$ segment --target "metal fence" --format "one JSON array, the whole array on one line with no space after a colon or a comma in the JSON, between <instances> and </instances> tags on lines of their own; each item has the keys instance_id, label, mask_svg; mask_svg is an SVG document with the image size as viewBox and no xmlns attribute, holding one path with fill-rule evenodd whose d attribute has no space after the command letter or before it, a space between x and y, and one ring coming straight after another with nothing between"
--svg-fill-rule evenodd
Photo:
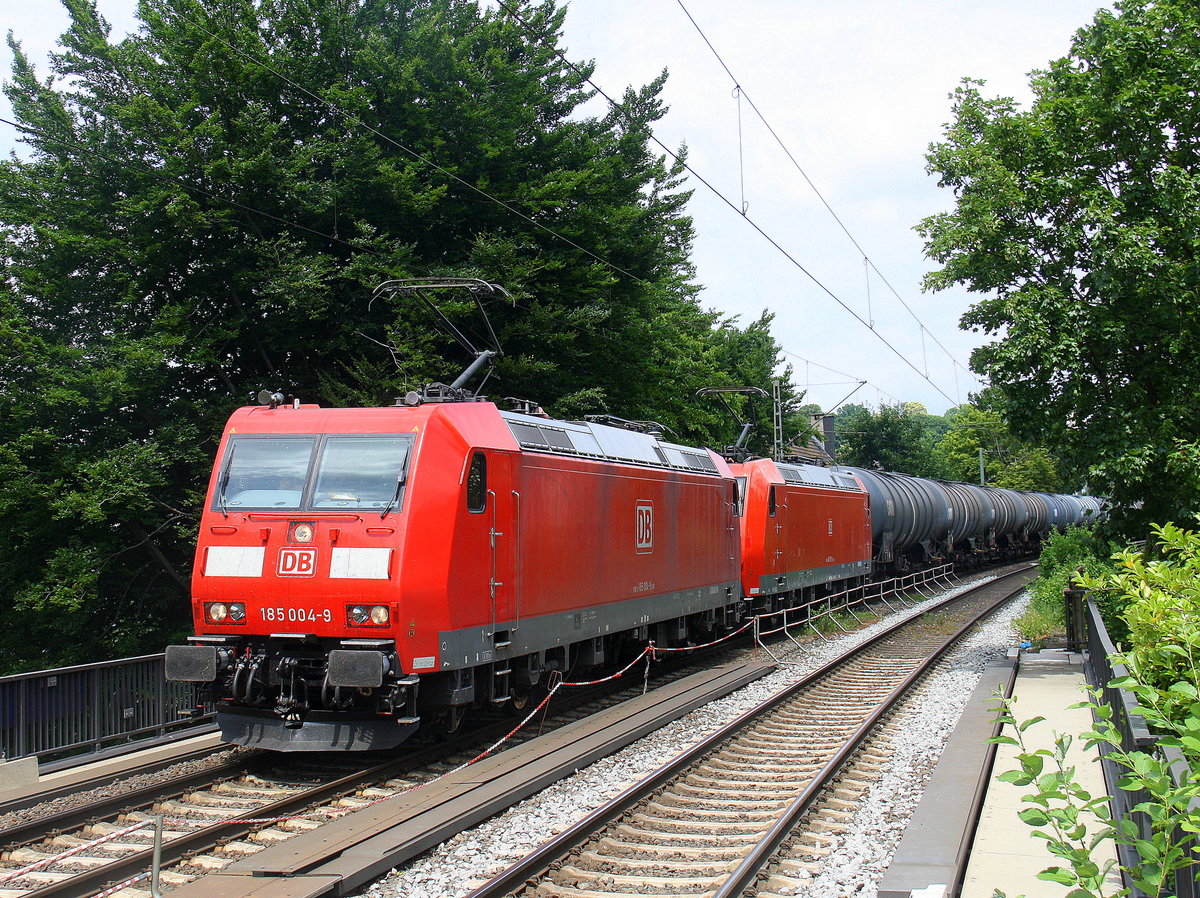
<instances>
[{"instance_id":1,"label":"metal fence","mask_svg":"<svg viewBox=\"0 0 1200 898\"><path fill-rule=\"evenodd\" d=\"M85 752L99 751L123 743L159 736L209 721L212 716L190 717L197 699L193 684L168 682L165 678L163 653L0 677L0 761L36 755L43 761Z\"/></svg>"},{"instance_id":2,"label":"metal fence","mask_svg":"<svg viewBox=\"0 0 1200 898\"><path fill-rule=\"evenodd\" d=\"M1137 751L1154 753L1171 765L1173 783L1178 786L1187 774L1188 762L1178 749L1161 747L1136 710L1136 701L1130 692L1110 685L1114 679L1129 675L1125 666L1112 662L1112 655L1116 652L1096 603L1081 590L1066 590L1069 647L1075 649L1086 648L1085 670L1090 686L1101 689L1103 702L1113 709L1112 721L1121 736L1121 748L1128 752ZM1131 809L1150 797L1144 790L1126 790L1117 786L1126 770L1112 759L1112 748L1101 746L1102 763L1112 799L1112 812L1117 819L1130 819L1137 822L1140 838L1149 836L1150 824L1147 815ZM1176 871L1171 894L1180 898L1200 898L1200 888L1195 879L1195 866ZM1118 844L1118 857L1123 866L1137 862L1137 855L1131 846ZM1197 856L1198 846L1195 836L1178 833L1177 838L1193 856ZM1133 887L1131 894L1136 898L1143 898L1144 893ZM1200 810L1200 801L1193 800L1192 811Z\"/></svg>"},{"instance_id":3,"label":"metal fence","mask_svg":"<svg viewBox=\"0 0 1200 898\"><path fill-rule=\"evenodd\" d=\"M849 633L838 618L852 618L860 624L864 622L855 610L866 611L870 603L881 603L894 611L894 606L888 601L889 597L901 605L909 606L906 595L915 592L928 599L924 589L951 586L949 579L954 573L952 563L890 579L862 584L783 610L762 613L754 617L754 641L767 651L774 660L778 660L762 640L764 636L782 634L794 642L793 629L810 629L824 640L820 622L826 619L830 627Z\"/></svg>"}]
</instances>

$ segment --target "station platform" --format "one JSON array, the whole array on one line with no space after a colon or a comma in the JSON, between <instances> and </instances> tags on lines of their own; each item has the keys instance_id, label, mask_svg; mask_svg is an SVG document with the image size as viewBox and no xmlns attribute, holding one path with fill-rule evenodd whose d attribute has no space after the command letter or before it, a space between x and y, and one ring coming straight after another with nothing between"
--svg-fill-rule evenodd
<instances>
[{"instance_id":1,"label":"station platform","mask_svg":"<svg viewBox=\"0 0 1200 898\"><path fill-rule=\"evenodd\" d=\"M1071 734L1074 738L1067 758L1082 785L1093 794L1108 794L1097 750L1086 750L1078 736L1093 727L1090 710L1069 707L1087 699L1082 657L1062 651L1015 652L1007 660L986 670L941 758L879 888L878 898L992 898L997 889L1008 896L1063 898L1065 886L1036 878L1039 872L1060 862L1048 852L1045 841L1032 836L1033 829L1016 816L1029 789L996 780L998 774L1017 768L1015 745L990 746L986 740L995 733L996 694L1011 689L1017 721L1043 716L1045 720L1024 730L1028 750L1053 749L1056 735ZM1100 845L1098 863L1117 856L1112 841ZM1114 891L1122 886L1119 872L1109 874Z\"/></svg>"}]
</instances>

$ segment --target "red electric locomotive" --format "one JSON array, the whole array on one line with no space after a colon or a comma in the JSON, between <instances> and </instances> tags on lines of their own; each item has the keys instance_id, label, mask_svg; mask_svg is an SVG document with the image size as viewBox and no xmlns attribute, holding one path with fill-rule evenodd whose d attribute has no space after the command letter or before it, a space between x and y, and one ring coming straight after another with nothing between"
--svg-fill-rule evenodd
<instances>
[{"instance_id":1,"label":"red electric locomotive","mask_svg":"<svg viewBox=\"0 0 1200 898\"><path fill-rule=\"evenodd\" d=\"M872 536L868 494L854 476L811 465L777 463L769 459L755 459L730 466L740 483L743 506L741 519L742 551L742 590L756 611L774 611L794 601L819 596L821 592L864 581L872 573Z\"/></svg>"},{"instance_id":2,"label":"red electric locomotive","mask_svg":"<svg viewBox=\"0 0 1200 898\"><path fill-rule=\"evenodd\" d=\"M500 409L486 401L424 402L385 408L333 409L278 403L235 411L222 438L202 517L193 578L194 637L167 650L167 677L210 686L226 742L287 750L374 749L395 746L431 717L453 730L471 704L522 702L548 670L574 670L613 659L627 640L655 639L665 644L706 637L742 616L735 481L725 460L706 450L670 444L656 435L594 423L562 422Z\"/></svg>"}]
</instances>

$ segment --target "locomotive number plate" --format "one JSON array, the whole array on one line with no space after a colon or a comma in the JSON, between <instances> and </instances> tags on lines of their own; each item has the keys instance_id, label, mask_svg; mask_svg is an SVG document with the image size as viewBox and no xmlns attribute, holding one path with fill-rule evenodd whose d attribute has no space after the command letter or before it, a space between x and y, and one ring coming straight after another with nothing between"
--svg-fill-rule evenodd
<instances>
[{"instance_id":1,"label":"locomotive number plate","mask_svg":"<svg viewBox=\"0 0 1200 898\"><path fill-rule=\"evenodd\" d=\"M287 608L277 606L260 608L260 615L263 620L269 622L332 622L332 611L328 609L319 609Z\"/></svg>"}]
</instances>

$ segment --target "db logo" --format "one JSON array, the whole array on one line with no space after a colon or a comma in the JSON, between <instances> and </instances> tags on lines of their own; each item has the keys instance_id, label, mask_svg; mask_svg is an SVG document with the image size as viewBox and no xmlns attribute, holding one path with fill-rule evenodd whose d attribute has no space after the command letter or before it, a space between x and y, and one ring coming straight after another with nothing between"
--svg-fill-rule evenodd
<instances>
[{"instance_id":1,"label":"db logo","mask_svg":"<svg viewBox=\"0 0 1200 898\"><path fill-rule=\"evenodd\" d=\"M635 512L636 516L635 523L635 541L637 553L642 554L653 552L653 505L649 500L637 501Z\"/></svg>"},{"instance_id":2,"label":"db logo","mask_svg":"<svg viewBox=\"0 0 1200 898\"><path fill-rule=\"evenodd\" d=\"M277 573L282 576L301 576L310 577L315 574L317 552L317 548L282 548L280 552L278 562Z\"/></svg>"}]
</instances>

